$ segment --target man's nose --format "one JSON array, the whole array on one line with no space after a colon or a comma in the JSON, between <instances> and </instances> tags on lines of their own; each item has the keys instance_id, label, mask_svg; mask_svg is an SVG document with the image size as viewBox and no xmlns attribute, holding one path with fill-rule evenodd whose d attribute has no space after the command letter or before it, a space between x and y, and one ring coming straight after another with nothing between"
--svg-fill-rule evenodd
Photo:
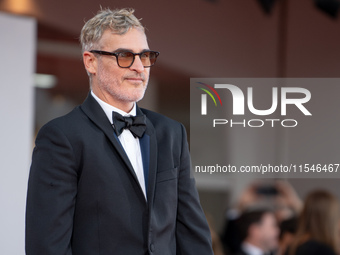
<instances>
[{"instance_id":1,"label":"man's nose","mask_svg":"<svg viewBox=\"0 0 340 255\"><path fill-rule=\"evenodd\" d=\"M139 55L136 55L133 63L130 67L130 70L136 71L136 72L140 73L144 71L144 67L140 57Z\"/></svg>"}]
</instances>

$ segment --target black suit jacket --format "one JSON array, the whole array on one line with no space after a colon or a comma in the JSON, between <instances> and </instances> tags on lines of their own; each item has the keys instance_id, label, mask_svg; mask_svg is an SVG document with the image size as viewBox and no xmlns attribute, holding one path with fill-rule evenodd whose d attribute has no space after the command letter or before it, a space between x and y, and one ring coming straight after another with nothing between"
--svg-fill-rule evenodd
<instances>
[{"instance_id":1,"label":"black suit jacket","mask_svg":"<svg viewBox=\"0 0 340 255\"><path fill-rule=\"evenodd\" d=\"M51 121L40 130L36 140L29 177L26 214L26 255L109 255L136 255L155 254L168 255L179 254L208 255L213 254L210 234L206 220L201 208L194 180L190 172L190 160L185 129L181 124L159 114L146 110L137 108L137 112L143 112L147 117L147 131L140 140L144 168L147 172L147 202L144 196L131 164L103 110L90 94L83 104L64 116Z\"/></svg>"}]
</instances>

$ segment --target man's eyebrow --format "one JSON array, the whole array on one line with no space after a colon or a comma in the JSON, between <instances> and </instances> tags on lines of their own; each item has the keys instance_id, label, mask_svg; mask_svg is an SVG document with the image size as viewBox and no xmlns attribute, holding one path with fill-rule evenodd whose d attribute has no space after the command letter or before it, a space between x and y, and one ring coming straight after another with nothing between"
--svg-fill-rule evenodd
<instances>
[{"instance_id":1,"label":"man's eyebrow","mask_svg":"<svg viewBox=\"0 0 340 255\"><path fill-rule=\"evenodd\" d=\"M125 48L119 48L113 51L114 52L124 52L126 51L131 52L135 52L131 49ZM151 50L147 48L148 49L144 49L140 52L148 51Z\"/></svg>"}]
</instances>

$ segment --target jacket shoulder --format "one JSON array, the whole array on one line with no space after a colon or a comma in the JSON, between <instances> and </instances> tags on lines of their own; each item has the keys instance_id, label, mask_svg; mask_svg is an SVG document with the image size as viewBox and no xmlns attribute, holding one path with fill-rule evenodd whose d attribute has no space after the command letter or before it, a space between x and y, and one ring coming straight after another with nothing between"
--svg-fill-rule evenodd
<instances>
[{"instance_id":1,"label":"jacket shoulder","mask_svg":"<svg viewBox=\"0 0 340 255\"><path fill-rule=\"evenodd\" d=\"M51 120L45 124L43 126L40 130L41 131L47 129L53 128L57 128L67 133L68 130L72 130L78 126L80 125L81 121L85 119L86 117L82 112L79 107L80 106L77 106L70 112L64 115Z\"/></svg>"}]
</instances>

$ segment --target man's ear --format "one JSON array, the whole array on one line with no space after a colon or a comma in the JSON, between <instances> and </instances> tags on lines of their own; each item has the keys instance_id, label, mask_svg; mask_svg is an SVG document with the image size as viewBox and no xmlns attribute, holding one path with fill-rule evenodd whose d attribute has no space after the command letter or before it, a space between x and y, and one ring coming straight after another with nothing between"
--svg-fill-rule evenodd
<instances>
[{"instance_id":1,"label":"man's ear","mask_svg":"<svg viewBox=\"0 0 340 255\"><path fill-rule=\"evenodd\" d=\"M85 51L83 54L83 62L85 67L88 72L92 74L96 74L97 72L97 59L94 55L94 54L88 51Z\"/></svg>"}]
</instances>

